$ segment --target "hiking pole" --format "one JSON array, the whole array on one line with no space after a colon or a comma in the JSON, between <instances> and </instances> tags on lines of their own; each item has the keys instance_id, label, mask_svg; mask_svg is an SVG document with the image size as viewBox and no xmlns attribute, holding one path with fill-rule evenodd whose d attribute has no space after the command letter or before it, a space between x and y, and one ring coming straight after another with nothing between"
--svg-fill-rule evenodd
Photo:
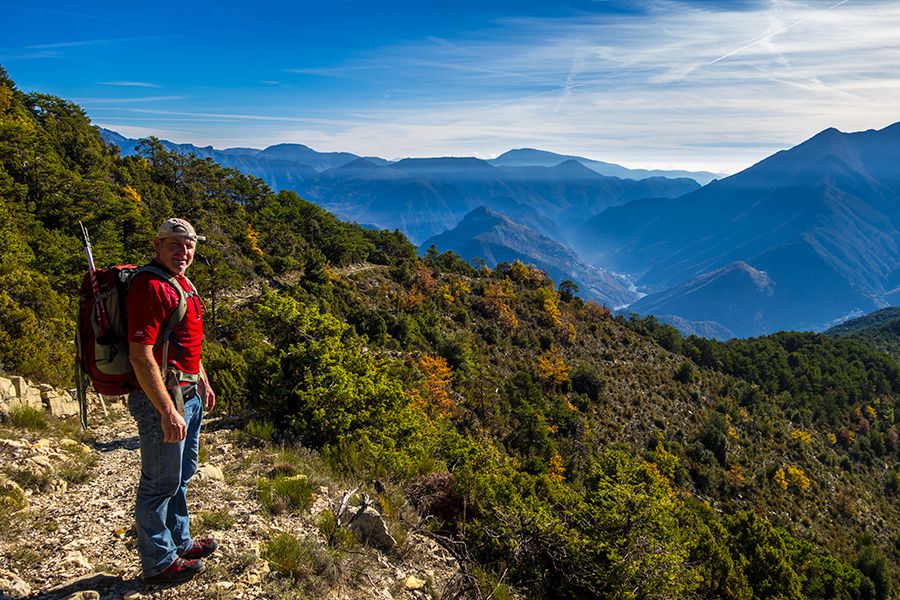
<instances>
[{"instance_id":1,"label":"hiking pole","mask_svg":"<svg viewBox=\"0 0 900 600\"><path fill-rule=\"evenodd\" d=\"M96 314L97 332L96 338L100 341L111 329L110 323L104 302L100 297L99 283L96 276L96 269L88 233L83 223L79 221L84 243L92 292L94 299L94 310ZM83 428L87 430L87 417L88 409L86 392L87 380L81 372L79 377L76 377L80 415ZM102 394L100 398L104 414L109 415Z\"/></svg>"},{"instance_id":2,"label":"hiking pole","mask_svg":"<svg viewBox=\"0 0 900 600\"><path fill-rule=\"evenodd\" d=\"M100 294L99 284L96 277L96 270L90 242L88 232L81 221L79 222L82 232L85 248L91 285L95 301L94 307L97 315L98 339L103 338L110 328L110 324L105 305L99 298Z\"/></svg>"}]
</instances>

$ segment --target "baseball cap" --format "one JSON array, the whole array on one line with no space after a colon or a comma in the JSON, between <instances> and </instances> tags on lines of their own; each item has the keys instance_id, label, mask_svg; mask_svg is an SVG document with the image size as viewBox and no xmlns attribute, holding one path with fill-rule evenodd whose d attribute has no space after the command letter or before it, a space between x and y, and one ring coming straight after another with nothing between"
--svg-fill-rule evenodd
<instances>
[{"instance_id":1,"label":"baseball cap","mask_svg":"<svg viewBox=\"0 0 900 600\"><path fill-rule=\"evenodd\" d=\"M162 223L159 229L156 238L163 239L169 237L181 237L196 241L205 241L206 237L197 235L192 225L186 220L178 218L170 218Z\"/></svg>"}]
</instances>

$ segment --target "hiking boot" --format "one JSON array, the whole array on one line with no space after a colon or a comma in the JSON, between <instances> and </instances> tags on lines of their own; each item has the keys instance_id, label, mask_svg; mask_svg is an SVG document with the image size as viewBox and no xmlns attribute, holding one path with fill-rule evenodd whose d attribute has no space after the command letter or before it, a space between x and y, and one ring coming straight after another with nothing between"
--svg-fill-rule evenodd
<instances>
[{"instance_id":1,"label":"hiking boot","mask_svg":"<svg viewBox=\"0 0 900 600\"><path fill-rule=\"evenodd\" d=\"M204 537L206 538L194 539L192 542L192 546L186 551L182 553L179 553L179 556L186 559L201 559L206 557L213 553L218 548L218 543L213 537Z\"/></svg>"},{"instance_id":2,"label":"hiking boot","mask_svg":"<svg viewBox=\"0 0 900 600\"><path fill-rule=\"evenodd\" d=\"M143 578L143 582L148 585L159 584L168 584L184 582L190 579L204 570L204 566L201 560L186 559L178 557L163 571L155 575Z\"/></svg>"}]
</instances>

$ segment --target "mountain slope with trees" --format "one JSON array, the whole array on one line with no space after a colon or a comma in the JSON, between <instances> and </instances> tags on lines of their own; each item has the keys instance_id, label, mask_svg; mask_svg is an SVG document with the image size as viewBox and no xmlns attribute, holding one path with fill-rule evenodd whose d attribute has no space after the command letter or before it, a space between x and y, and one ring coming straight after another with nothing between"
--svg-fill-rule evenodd
<instances>
[{"instance_id":1,"label":"mountain slope with trees","mask_svg":"<svg viewBox=\"0 0 900 600\"><path fill-rule=\"evenodd\" d=\"M883 309L864 316L850 320L825 332L826 335L834 337L848 337L865 342L880 350L892 355L896 359L900 359L900 308L893 307Z\"/></svg>"},{"instance_id":2,"label":"mountain slope with trees","mask_svg":"<svg viewBox=\"0 0 900 600\"><path fill-rule=\"evenodd\" d=\"M487 595L500 580L535 598L896 598L900 477L900 439L894 417L900 405L900 368L894 360L855 341L792 333L727 343L685 337L651 319L614 318L604 307L578 298L536 269L515 261L477 270L451 252L420 257L401 233L350 225L290 192L273 193L264 183L203 159L175 154L151 138L129 158L106 146L79 107L54 97L24 93L0 70L0 359L3 371L61 384L69 383L75 296L84 268L77 228L79 219L89 227L98 264L145 261L156 224L173 214L185 217L210 239L199 248L191 273L208 307L204 362L221 397L221 409L247 420L248 431L267 430L279 442L322 457L344 474L366 482L373 497L385 483L406 489L406 499L442 535L456 542L479 575L468 597Z\"/></svg>"}]
</instances>

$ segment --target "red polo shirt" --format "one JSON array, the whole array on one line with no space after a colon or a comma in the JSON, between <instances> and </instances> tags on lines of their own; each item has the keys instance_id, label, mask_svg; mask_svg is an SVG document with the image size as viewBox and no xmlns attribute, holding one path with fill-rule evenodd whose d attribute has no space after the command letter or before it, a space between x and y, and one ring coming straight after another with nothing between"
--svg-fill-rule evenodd
<instances>
[{"instance_id":1,"label":"red polo shirt","mask_svg":"<svg viewBox=\"0 0 900 600\"><path fill-rule=\"evenodd\" d=\"M126 302L128 325L128 341L148 345L155 345L179 303L179 294L173 286L151 273L144 272L135 276L131 282ZM203 305L199 296L190 294L191 286L185 276L174 276L186 293L186 312L184 318L174 326L173 333L170 338L167 358L168 366L192 374L199 373L202 347L203 327ZM158 364L162 362L162 351L163 343L159 343L154 350L154 355Z\"/></svg>"}]
</instances>

